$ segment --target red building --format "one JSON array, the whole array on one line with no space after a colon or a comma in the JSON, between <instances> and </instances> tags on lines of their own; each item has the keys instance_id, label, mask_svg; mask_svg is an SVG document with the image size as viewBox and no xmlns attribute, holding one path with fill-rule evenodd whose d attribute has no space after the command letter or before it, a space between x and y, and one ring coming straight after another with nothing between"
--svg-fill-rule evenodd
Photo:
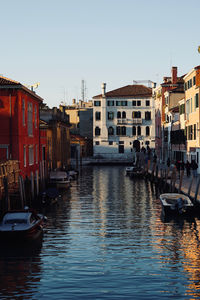
<instances>
[{"instance_id":1,"label":"red building","mask_svg":"<svg viewBox=\"0 0 200 300\"><path fill-rule=\"evenodd\" d=\"M34 91L28 89L19 82L0 76L0 160L5 160L10 159L19 160L21 175L30 177L31 173L34 175L39 171L40 153L39 120L39 106L43 99L37 95L36 95Z\"/></svg>"}]
</instances>

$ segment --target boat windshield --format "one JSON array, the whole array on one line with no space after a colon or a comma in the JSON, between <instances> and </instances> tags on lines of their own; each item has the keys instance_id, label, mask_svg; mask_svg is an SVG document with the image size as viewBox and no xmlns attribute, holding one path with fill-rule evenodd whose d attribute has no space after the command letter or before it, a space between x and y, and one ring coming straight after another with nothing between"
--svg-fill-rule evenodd
<instances>
[{"instance_id":1,"label":"boat windshield","mask_svg":"<svg viewBox=\"0 0 200 300\"><path fill-rule=\"evenodd\" d=\"M5 224L27 224L27 220L25 219L9 219L11 220L7 220L6 219Z\"/></svg>"}]
</instances>

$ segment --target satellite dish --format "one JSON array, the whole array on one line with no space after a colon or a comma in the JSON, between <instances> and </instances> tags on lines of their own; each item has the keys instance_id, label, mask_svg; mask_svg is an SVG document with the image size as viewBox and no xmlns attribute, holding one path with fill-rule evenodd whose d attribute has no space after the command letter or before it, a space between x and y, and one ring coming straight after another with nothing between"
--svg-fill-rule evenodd
<instances>
[{"instance_id":1,"label":"satellite dish","mask_svg":"<svg viewBox=\"0 0 200 300\"><path fill-rule=\"evenodd\" d=\"M200 46L198 46L198 51L200 54Z\"/></svg>"}]
</instances>

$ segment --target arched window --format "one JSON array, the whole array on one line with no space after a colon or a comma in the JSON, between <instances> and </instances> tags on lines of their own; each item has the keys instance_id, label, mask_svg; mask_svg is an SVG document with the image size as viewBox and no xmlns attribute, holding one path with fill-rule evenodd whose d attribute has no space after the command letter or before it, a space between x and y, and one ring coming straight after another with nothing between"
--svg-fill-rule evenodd
<instances>
[{"instance_id":1,"label":"arched window","mask_svg":"<svg viewBox=\"0 0 200 300\"><path fill-rule=\"evenodd\" d=\"M121 118L121 112L119 110L117 113L117 118Z\"/></svg>"},{"instance_id":2,"label":"arched window","mask_svg":"<svg viewBox=\"0 0 200 300\"><path fill-rule=\"evenodd\" d=\"M126 127L124 125L121 129L121 135L124 135L125 137L126 133Z\"/></svg>"},{"instance_id":3,"label":"arched window","mask_svg":"<svg viewBox=\"0 0 200 300\"><path fill-rule=\"evenodd\" d=\"M126 118L126 112L124 110L122 113L122 118Z\"/></svg>"},{"instance_id":4,"label":"arched window","mask_svg":"<svg viewBox=\"0 0 200 300\"><path fill-rule=\"evenodd\" d=\"M140 136L141 134L141 126L138 126L137 129L137 135Z\"/></svg>"},{"instance_id":5,"label":"arched window","mask_svg":"<svg viewBox=\"0 0 200 300\"><path fill-rule=\"evenodd\" d=\"M111 125L108 129L108 135L114 135L114 129Z\"/></svg>"},{"instance_id":6,"label":"arched window","mask_svg":"<svg viewBox=\"0 0 200 300\"><path fill-rule=\"evenodd\" d=\"M118 126L116 128L116 134L119 135L121 134L121 128L122 127Z\"/></svg>"},{"instance_id":7,"label":"arched window","mask_svg":"<svg viewBox=\"0 0 200 300\"><path fill-rule=\"evenodd\" d=\"M132 113L132 117L133 119L140 118L141 118L141 112L139 111L133 111Z\"/></svg>"},{"instance_id":8,"label":"arched window","mask_svg":"<svg viewBox=\"0 0 200 300\"><path fill-rule=\"evenodd\" d=\"M132 128L132 135L135 136L136 134L136 127L134 125Z\"/></svg>"},{"instance_id":9,"label":"arched window","mask_svg":"<svg viewBox=\"0 0 200 300\"><path fill-rule=\"evenodd\" d=\"M145 120L151 120L151 113L152 112L149 111L145 112Z\"/></svg>"},{"instance_id":10,"label":"arched window","mask_svg":"<svg viewBox=\"0 0 200 300\"><path fill-rule=\"evenodd\" d=\"M95 136L99 136L101 132L101 129L98 127L96 127L95 130Z\"/></svg>"},{"instance_id":11,"label":"arched window","mask_svg":"<svg viewBox=\"0 0 200 300\"><path fill-rule=\"evenodd\" d=\"M150 130L149 126L146 126L146 136L149 136L150 134Z\"/></svg>"}]
</instances>

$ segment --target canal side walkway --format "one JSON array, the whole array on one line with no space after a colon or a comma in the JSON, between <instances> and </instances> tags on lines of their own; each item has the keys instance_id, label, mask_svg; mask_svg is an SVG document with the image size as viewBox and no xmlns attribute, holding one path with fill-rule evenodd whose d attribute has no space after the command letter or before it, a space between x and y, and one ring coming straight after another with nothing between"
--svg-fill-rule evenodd
<instances>
[{"instance_id":1,"label":"canal side walkway","mask_svg":"<svg viewBox=\"0 0 200 300\"><path fill-rule=\"evenodd\" d=\"M196 199L199 205L200 205L200 185L198 189L198 186L200 182L200 174L196 174L198 176L194 177L191 169L191 175L188 177L186 173L186 169L185 171L184 169L182 177L181 174L181 170L180 173L176 171L176 175L173 183L176 190L191 197L193 199L195 199L195 195L196 195ZM172 185L172 179L171 179L173 175L174 166L170 166L170 168L166 167L168 166L164 164L157 164L158 170L158 178L162 178L165 182L166 180L166 174L168 174L167 183L169 186ZM151 165L150 170L150 174L152 171L153 166Z\"/></svg>"}]
</instances>

